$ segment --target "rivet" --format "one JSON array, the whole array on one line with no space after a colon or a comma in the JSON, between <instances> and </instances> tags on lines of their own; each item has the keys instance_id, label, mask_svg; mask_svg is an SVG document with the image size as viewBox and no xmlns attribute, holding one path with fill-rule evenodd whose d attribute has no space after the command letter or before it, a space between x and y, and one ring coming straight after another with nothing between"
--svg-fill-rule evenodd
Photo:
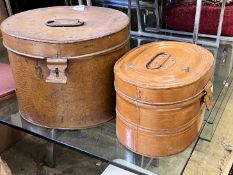
<instances>
[{"instance_id":1,"label":"rivet","mask_svg":"<svg viewBox=\"0 0 233 175\"><path fill-rule=\"evenodd\" d=\"M190 68L189 67L185 67L181 69L185 72L189 72L190 70Z\"/></svg>"},{"instance_id":2,"label":"rivet","mask_svg":"<svg viewBox=\"0 0 233 175\"><path fill-rule=\"evenodd\" d=\"M130 63L125 66L128 68L134 68L135 66L136 65Z\"/></svg>"}]
</instances>

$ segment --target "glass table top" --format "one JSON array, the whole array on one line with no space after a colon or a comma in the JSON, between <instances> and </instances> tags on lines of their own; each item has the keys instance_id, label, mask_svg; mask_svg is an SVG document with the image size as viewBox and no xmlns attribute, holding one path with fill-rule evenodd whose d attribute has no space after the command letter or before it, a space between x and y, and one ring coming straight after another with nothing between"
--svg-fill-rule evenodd
<instances>
[{"instance_id":1,"label":"glass table top","mask_svg":"<svg viewBox=\"0 0 233 175\"><path fill-rule=\"evenodd\" d=\"M193 151L198 140L203 138L207 140L210 138L208 134L202 134L184 151L173 156L158 158L151 158L139 155L130 151L118 142L115 130L115 119L95 127L77 130L58 130L39 127L29 123L21 118L18 112L17 97L13 97L0 103L0 123L13 127L31 134L40 137L85 153L118 166L137 173L146 174L166 174L173 175L182 174L183 171ZM224 56L224 59L220 53L221 49L217 50L213 48L209 48L216 56L215 71L213 81L214 79L214 97L216 104L214 108L220 109L223 100L227 91L227 84L230 83L233 76L229 76L231 71L231 55ZM211 119L213 124L216 117L212 112L206 112L202 133L209 132L214 133L214 127L212 129L205 129ZM131 38L131 47L135 47L148 42L151 41L140 38ZM232 50L231 45L227 45L231 48L228 50ZM217 104L220 105L216 107Z\"/></svg>"}]
</instances>

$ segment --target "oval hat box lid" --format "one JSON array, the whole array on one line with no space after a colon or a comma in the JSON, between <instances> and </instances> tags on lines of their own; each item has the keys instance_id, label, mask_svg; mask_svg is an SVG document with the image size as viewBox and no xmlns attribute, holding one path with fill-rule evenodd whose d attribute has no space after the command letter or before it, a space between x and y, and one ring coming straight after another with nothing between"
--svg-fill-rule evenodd
<instances>
[{"instance_id":1,"label":"oval hat box lid","mask_svg":"<svg viewBox=\"0 0 233 175\"><path fill-rule=\"evenodd\" d=\"M116 63L114 68L115 76L115 85L117 92L124 94L128 97L139 99L145 102L172 102L187 99L201 92L211 79L213 70L212 69L214 61L213 55L208 50L194 44L179 42L153 42L134 49L125 55Z\"/></svg>"}]
</instances>

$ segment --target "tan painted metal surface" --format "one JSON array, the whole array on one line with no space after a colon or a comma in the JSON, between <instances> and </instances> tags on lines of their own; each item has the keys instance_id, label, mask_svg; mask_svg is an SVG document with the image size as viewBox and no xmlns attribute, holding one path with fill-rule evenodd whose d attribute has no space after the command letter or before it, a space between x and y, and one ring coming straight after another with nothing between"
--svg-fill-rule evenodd
<instances>
[{"instance_id":1,"label":"tan painted metal surface","mask_svg":"<svg viewBox=\"0 0 233 175\"><path fill-rule=\"evenodd\" d=\"M124 54L128 49L129 33L129 19L124 13L111 9L96 7L87 7L81 10L76 10L72 7L50 7L20 13L9 18L2 23L3 39L4 44L7 48L16 84L16 92L18 100L20 112L23 118L35 124L47 127L66 129L71 129L87 127L102 123L111 119L114 115L114 105L115 97L113 83L113 67L118 58Z\"/></svg>"},{"instance_id":2,"label":"tan painted metal surface","mask_svg":"<svg viewBox=\"0 0 233 175\"><path fill-rule=\"evenodd\" d=\"M186 147L190 145L197 135L199 133L203 119L201 115L205 104L210 109L212 102L212 85L211 81L213 64L213 57L211 53L203 48L192 44L175 42L158 42L144 45L131 51L122 57L116 64L114 68L115 76L115 87L117 94L117 102L116 106L117 116L117 135L120 142L127 147L137 153L152 157L165 156L171 155L183 151Z\"/></svg>"}]
</instances>

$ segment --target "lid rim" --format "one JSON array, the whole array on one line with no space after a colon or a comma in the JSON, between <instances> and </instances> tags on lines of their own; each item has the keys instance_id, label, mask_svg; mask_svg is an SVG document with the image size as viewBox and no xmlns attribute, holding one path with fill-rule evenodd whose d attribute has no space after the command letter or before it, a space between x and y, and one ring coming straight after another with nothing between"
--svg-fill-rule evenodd
<instances>
[{"instance_id":1,"label":"lid rim","mask_svg":"<svg viewBox=\"0 0 233 175\"><path fill-rule=\"evenodd\" d=\"M110 36L114 34L116 34L124 30L125 30L125 28L129 27L129 22L128 24L122 27L123 28L117 31L112 32L106 35L96 36L98 37L92 37L84 39L78 40L65 40L61 41L51 40L35 39L31 38L23 37L8 33L3 30L1 30L4 34L9 36L10 37L17 39L28 41L39 42L39 43L56 44L75 44L79 42L83 42L87 41L94 40L101 38Z\"/></svg>"},{"instance_id":2,"label":"lid rim","mask_svg":"<svg viewBox=\"0 0 233 175\"><path fill-rule=\"evenodd\" d=\"M63 59L69 59L69 60L73 59L77 59L81 60L82 59L87 59L85 58L90 57L98 55L107 54L115 51L116 50L121 48L125 46L129 41L130 37L129 37L121 43L114 46L115 47L106 48L108 49L98 51L91 53L75 56L63 56L58 58ZM33 55L21 52L11 48L8 46L3 42L4 47L9 51L19 55L31 58L38 59L42 59L53 58L50 56L51 57L45 56Z\"/></svg>"},{"instance_id":3,"label":"lid rim","mask_svg":"<svg viewBox=\"0 0 233 175\"><path fill-rule=\"evenodd\" d=\"M200 80L204 76L209 73L209 71L214 67L212 66L211 65L210 69L205 72L205 74L204 74L194 81L193 80L190 84L190 82L181 84L179 85L175 85L171 86L173 85L167 86L169 85L159 86L154 86L146 84L141 83L139 84L138 82L134 81L131 80L130 82L129 80L122 78L122 77L118 75L119 74L115 72L115 76L119 77L117 78L119 79L123 82L131 85L135 85L134 86L146 89L158 90L161 89L174 89L183 87L188 86L194 84Z\"/></svg>"},{"instance_id":4,"label":"lid rim","mask_svg":"<svg viewBox=\"0 0 233 175\"><path fill-rule=\"evenodd\" d=\"M155 102L147 101L135 98L132 97L126 94L122 91L115 85L115 90L119 96L124 97L124 99L126 99L130 101L133 101L139 103L143 105L154 106L173 106L185 104L187 105L189 105L185 103L192 103L192 100L198 99L204 95L205 87L209 84L207 83L199 92L193 95L188 98L183 99L178 101L166 102ZM209 80L208 82L210 82Z\"/></svg>"},{"instance_id":5,"label":"lid rim","mask_svg":"<svg viewBox=\"0 0 233 175\"><path fill-rule=\"evenodd\" d=\"M163 41L161 42L154 42L146 44L132 50L126 54L120 59L117 62L114 67L115 76L122 81L127 84L127 83L132 85L146 89L174 89L191 85L196 83L204 78L201 77L209 76L212 74L213 64L213 55L206 49L199 46L193 44L180 42ZM151 53L157 53L157 50L163 51L168 45L171 51L171 47L174 51L177 46L183 49L190 49L196 52L198 55L191 59L193 60L197 59L198 60L191 74L187 74L183 75L177 74L177 70L183 67L179 66L175 69L176 72L168 70L168 76L165 71L163 72L159 72L159 73L145 69L144 71L144 64L147 63L150 58L148 55ZM166 77L172 75L176 75L172 81L167 81ZM185 60L181 57L180 61L183 65L182 66L186 64ZM153 52L147 53L148 50ZM151 79L150 75L154 75ZM131 68L131 63L134 67ZM146 54L144 57L143 53ZM129 70L127 69L132 68Z\"/></svg>"},{"instance_id":6,"label":"lid rim","mask_svg":"<svg viewBox=\"0 0 233 175\"><path fill-rule=\"evenodd\" d=\"M6 19L2 22L0 27L2 32L4 34L14 38L19 39L44 43L58 44L62 43L66 44L91 40L100 38L111 35L117 33L126 28L130 26L130 21L127 15L119 10L111 9L103 7L90 6L85 6L85 9L80 11L73 10L73 6L54 6L52 7L45 7L29 10L22 12L16 14ZM51 38L49 34L54 32L54 28L47 28L43 27L42 30L51 32L44 35L37 36L37 33L42 33L40 27L44 26L43 25L43 21L49 20L49 17L54 18L61 18L58 16L67 16L67 18L83 18L91 21L90 25L87 25L84 30L88 30L87 34L77 34L80 33L78 27L77 30L72 27L71 34L67 35L67 31L64 35L52 35ZM107 15L105 14L114 13L104 19L110 19L110 22L105 25L99 22L102 20L97 21L96 15L96 14L100 13L103 17ZM116 17L123 20L122 24L111 28L113 21ZM100 27L101 32L95 32L92 27ZM42 16L38 18L38 22L29 23L38 16ZM56 30L66 31L63 26ZM19 25L19 20L22 19L22 24ZM29 32L30 28L33 32ZM80 13L80 16L77 14ZM96 21L94 24L93 21Z\"/></svg>"}]
</instances>

